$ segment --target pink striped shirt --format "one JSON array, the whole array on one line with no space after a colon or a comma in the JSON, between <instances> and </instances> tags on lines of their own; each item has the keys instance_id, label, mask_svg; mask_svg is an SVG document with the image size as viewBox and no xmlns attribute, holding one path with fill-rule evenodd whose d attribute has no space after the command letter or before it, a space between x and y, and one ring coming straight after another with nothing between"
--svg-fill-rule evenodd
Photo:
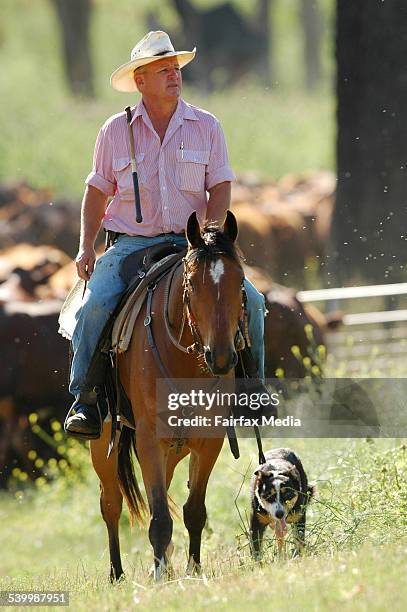
<instances>
[{"instance_id":1,"label":"pink striped shirt","mask_svg":"<svg viewBox=\"0 0 407 612\"><path fill-rule=\"evenodd\" d=\"M138 224L135 219L134 194L130 162L130 145L125 111L108 119L99 132L94 151L93 169L86 179L86 184L94 186L112 198L106 209L103 224L106 229L133 235L153 236L162 233L184 231L189 215L197 210L199 221L203 221L206 215L207 201L207 190L219 183L234 180L234 175L229 165L227 150L223 132L218 120L210 113L188 104L180 98L175 112L171 119L162 144L153 126L142 101L132 109L132 119L143 222Z\"/></svg>"}]
</instances>

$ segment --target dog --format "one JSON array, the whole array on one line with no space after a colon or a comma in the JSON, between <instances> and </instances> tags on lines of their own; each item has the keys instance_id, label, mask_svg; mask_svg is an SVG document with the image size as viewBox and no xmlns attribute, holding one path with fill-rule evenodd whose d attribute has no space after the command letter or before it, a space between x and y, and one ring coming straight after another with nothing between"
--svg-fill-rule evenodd
<instances>
[{"instance_id":1,"label":"dog","mask_svg":"<svg viewBox=\"0 0 407 612\"><path fill-rule=\"evenodd\" d=\"M309 485L306 473L298 456L289 448L277 448L265 453L266 463L258 466L251 480L251 510L250 529L252 557L256 560L260 560L262 556L262 542L265 529L269 525L274 529L276 537L279 555L281 554L287 529L287 522L294 527L295 547L294 555L299 555L305 545L306 508L316 491L315 485Z\"/></svg>"}]
</instances>

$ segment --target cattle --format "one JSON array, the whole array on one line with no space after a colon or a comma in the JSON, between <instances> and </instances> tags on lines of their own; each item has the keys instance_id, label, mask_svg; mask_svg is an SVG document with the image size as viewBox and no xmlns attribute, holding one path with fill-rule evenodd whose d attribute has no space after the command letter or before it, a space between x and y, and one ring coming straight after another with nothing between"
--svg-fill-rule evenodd
<instances>
[{"instance_id":1,"label":"cattle","mask_svg":"<svg viewBox=\"0 0 407 612\"><path fill-rule=\"evenodd\" d=\"M265 297L268 313L265 319L265 378L273 378L277 376L298 379L306 376L317 377L322 375L325 356L326 333L337 328L342 323L342 317L340 313L325 315L313 306L304 305L296 298L295 291L273 282L271 278L262 270L244 265L245 274Z\"/></svg>"},{"instance_id":2,"label":"cattle","mask_svg":"<svg viewBox=\"0 0 407 612\"><path fill-rule=\"evenodd\" d=\"M18 466L27 471L30 477L35 473L35 466L31 464L28 458L28 451L41 447L42 454L46 457L55 453L51 446L42 444L40 439L32 433L28 418L30 413L38 412L40 420L46 427L50 417L62 420L71 401L67 388L68 382L68 344L58 333L58 317L61 306L59 299L40 303L29 303L13 302L0 306L0 343L2 348L1 355L0 382L0 487L5 485L13 467Z\"/></svg>"},{"instance_id":3,"label":"cattle","mask_svg":"<svg viewBox=\"0 0 407 612\"><path fill-rule=\"evenodd\" d=\"M35 190L23 183L0 187L0 248L6 248L25 242L34 245L52 244L72 257L76 252L80 225L79 202L71 202L67 200L54 200L50 191L46 190Z\"/></svg>"},{"instance_id":4,"label":"cattle","mask_svg":"<svg viewBox=\"0 0 407 612\"><path fill-rule=\"evenodd\" d=\"M239 243L249 265L260 266L277 281L289 286L303 288L307 278L306 271L312 263L314 268L325 265L326 250L330 229L334 198L335 176L327 171L305 175L289 175L281 179L278 183L262 182L253 175L244 175L232 190L232 208L238 220L239 228ZM316 265L312 262L314 257Z\"/></svg>"},{"instance_id":5,"label":"cattle","mask_svg":"<svg viewBox=\"0 0 407 612\"><path fill-rule=\"evenodd\" d=\"M238 221L239 229L238 243L248 264L261 267L274 278L289 285L298 287L303 285L304 269L306 257L306 237L302 227L302 219L299 213L289 211L283 214L266 213L246 203L242 203L232 207Z\"/></svg>"},{"instance_id":6,"label":"cattle","mask_svg":"<svg viewBox=\"0 0 407 612\"><path fill-rule=\"evenodd\" d=\"M48 279L71 260L68 255L54 247L44 245L40 246L34 246L24 243L7 249L0 251L0 303L5 303L11 301L33 301L52 297L48 284Z\"/></svg>"}]
</instances>

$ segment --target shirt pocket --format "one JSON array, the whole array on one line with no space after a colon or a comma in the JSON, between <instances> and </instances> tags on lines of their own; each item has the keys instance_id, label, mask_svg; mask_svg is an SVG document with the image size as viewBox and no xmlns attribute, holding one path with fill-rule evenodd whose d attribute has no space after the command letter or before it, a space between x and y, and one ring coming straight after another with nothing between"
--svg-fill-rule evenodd
<instances>
[{"instance_id":1,"label":"shirt pocket","mask_svg":"<svg viewBox=\"0 0 407 612\"><path fill-rule=\"evenodd\" d=\"M178 187L184 191L195 192L200 192L204 191L205 185L205 177L206 167L209 161L210 151L198 151L181 149L177 149L177 159L176 178Z\"/></svg>"},{"instance_id":2,"label":"shirt pocket","mask_svg":"<svg viewBox=\"0 0 407 612\"><path fill-rule=\"evenodd\" d=\"M131 160L129 156L124 157L119 157L113 158L112 164L113 166L113 172L116 180L118 193L121 199L126 200L134 200L134 190L131 165ZM140 164L144 159L144 153L140 153L136 155L136 161L138 178L140 183L144 182Z\"/></svg>"}]
</instances>

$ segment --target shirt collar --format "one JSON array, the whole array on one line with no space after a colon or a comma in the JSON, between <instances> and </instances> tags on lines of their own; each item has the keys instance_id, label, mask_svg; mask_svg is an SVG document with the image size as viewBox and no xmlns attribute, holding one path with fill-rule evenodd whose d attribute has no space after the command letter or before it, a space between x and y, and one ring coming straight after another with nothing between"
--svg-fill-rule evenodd
<instances>
[{"instance_id":1,"label":"shirt collar","mask_svg":"<svg viewBox=\"0 0 407 612\"><path fill-rule=\"evenodd\" d=\"M132 119L131 124L134 122L137 117L142 116L145 120L148 116L145 107L143 103L142 98L136 106L135 106Z\"/></svg>"},{"instance_id":2,"label":"shirt collar","mask_svg":"<svg viewBox=\"0 0 407 612\"><path fill-rule=\"evenodd\" d=\"M179 119L181 123L183 119L194 120L198 120L198 118L193 109L193 108L182 99L180 98L175 112L174 114L174 118ZM141 99L134 109L133 115L131 123L133 123L137 117L141 116L146 123L150 124L150 121L142 99Z\"/></svg>"},{"instance_id":3,"label":"shirt collar","mask_svg":"<svg viewBox=\"0 0 407 612\"><path fill-rule=\"evenodd\" d=\"M176 112L180 111L183 119L194 120L198 120L198 118L193 109L189 104L184 101L185 100L180 99Z\"/></svg>"}]
</instances>

